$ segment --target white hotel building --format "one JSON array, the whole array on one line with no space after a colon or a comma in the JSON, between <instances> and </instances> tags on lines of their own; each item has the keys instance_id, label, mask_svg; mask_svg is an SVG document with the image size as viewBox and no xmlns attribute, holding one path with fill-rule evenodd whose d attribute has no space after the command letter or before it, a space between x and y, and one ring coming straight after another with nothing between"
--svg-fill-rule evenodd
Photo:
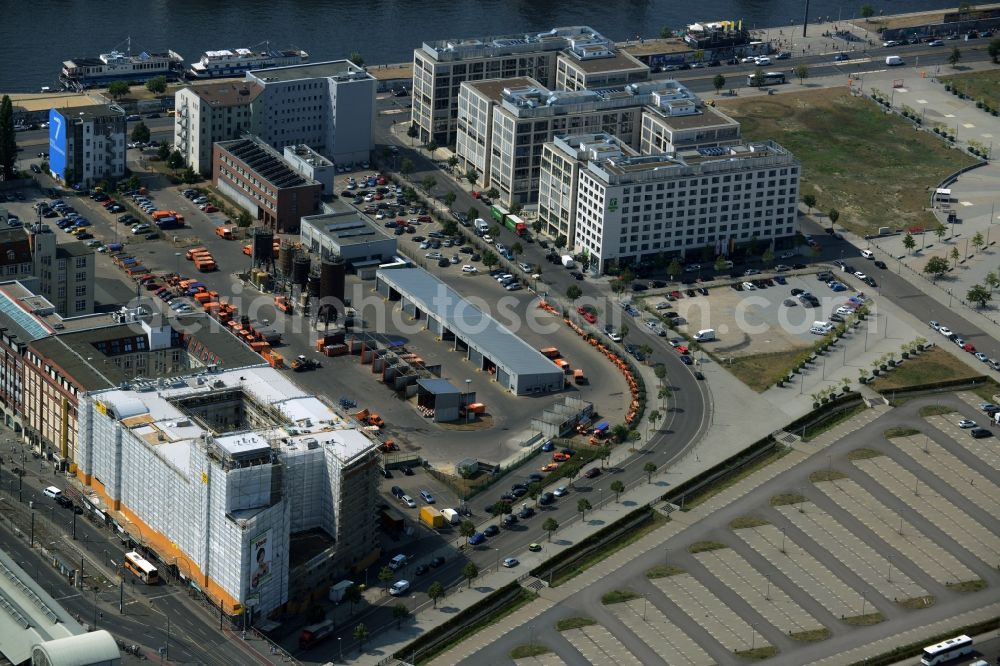
<instances>
[{"instance_id":1,"label":"white hotel building","mask_svg":"<svg viewBox=\"0 0 1000 666\"><path fill-rule=\"evenodd\" d=\"M80 400L76 462L79 476L91 489L87 498L115 517L130 537L164 566L170 566L232 616L247 611L260 618L292 601L304 605L338 581L377 559L378 456L375 443L315 397L303 393L280 372L265 366L204 373L181 379L151 381L88 394Z\"/></svg>"},{"instance_id":2,"label":"white hotel building","mask_svg":"<svg viewBox=\"0 0 1000 666\"><path fill-rule=\"evenodd\" d=\"M580 165L575 193L575 230L570 246L589 255L591 271L604 272L610 261L639 263L644 257L659 254L683 256L710 246L714 254L728 254L736 244L745 244L754 239L765 244L795 236L801 166L794 156L776 143L764 142L686 150L671 155L617 156L594 159ZM563 142L570 157L579 158L570 142Z\"/></svg>"}]
</instances>

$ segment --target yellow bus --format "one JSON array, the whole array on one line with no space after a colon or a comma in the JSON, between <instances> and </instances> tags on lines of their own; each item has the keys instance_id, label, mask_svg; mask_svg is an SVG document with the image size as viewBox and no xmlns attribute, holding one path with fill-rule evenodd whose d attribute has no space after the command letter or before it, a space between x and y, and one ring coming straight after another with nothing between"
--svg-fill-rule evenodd
<instances>
[{"instance_id":1,"label":"yellow bus","mask_svg":"<svg viewBox=\"0 0 1000 666\"><path fill-rule=\"evenodd\" d=\"M130 551L125 554L125 559L124 563L125 567L143 581L146 585L155 585L159 583L158 572L154 566L135 551Z\"/></svg>"}]
</instances>

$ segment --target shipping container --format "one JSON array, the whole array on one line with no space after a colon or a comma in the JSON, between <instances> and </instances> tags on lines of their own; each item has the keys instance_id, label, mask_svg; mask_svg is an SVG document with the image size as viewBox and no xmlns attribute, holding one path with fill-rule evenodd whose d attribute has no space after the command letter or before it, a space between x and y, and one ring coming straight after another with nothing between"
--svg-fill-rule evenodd
<instances>
[{"instance_id":1,"label":"shipping container","mask_svg":"<svg viewBox=\"0 0 1000 666\"><path fill-rule=\"evenodd\" d=\"M420 521L429 527L436 529L443 527L446 524L446 520L441 511L431 506L422 506L419 515Z\"/></svg>"}]
</instances>

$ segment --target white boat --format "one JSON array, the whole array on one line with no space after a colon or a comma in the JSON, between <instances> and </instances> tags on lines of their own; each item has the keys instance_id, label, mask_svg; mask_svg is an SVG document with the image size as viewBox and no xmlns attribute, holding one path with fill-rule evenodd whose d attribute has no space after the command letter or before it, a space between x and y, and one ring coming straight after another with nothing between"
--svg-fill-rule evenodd
<instances>
[{"instance_id":1,"label":"white boat","mask_svg":"<svg viewBox=\"0 0 1000 666\"><path fill-rule=\"evenodd\" d=\"M288 50L268 50L256 51L246 48L206 51L197 62L193 63L189 69L189 76L200 79L239 76L250 70L262 69L300 64L308 59L308 53L303 50L292 49Z\"/></svg>"},{"instance_id":2,"label":"white boat","mask_svg":"<svg viewBox=\"0 0 1000 666\"><path fill-rule=\"evenodd\" d=\"M183 58L172 50L162 53L141 52L137 55L132 55L130 49L124 52L115 50L102 54L97 58L76 58L63 62L60 80L66 88L77 89L103 85L118 80L141 83L157 76L165 76L169 79L176 79L183 69Z\"/></svg>"}]
</instances>

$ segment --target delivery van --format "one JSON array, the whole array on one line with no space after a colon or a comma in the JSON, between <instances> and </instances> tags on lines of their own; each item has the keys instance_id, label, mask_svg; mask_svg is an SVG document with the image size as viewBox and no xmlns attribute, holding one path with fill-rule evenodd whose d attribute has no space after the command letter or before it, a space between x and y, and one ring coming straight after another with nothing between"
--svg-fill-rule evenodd
<instances>
[{"instance_id":1,"label":"delivery van","mask_svg":"<svg viewBox=\"0 0 1000 666\"><path fill-rule=\"evenodd\" d=\"M702 329L697 332L694 337L694 341L701 342L714 341L716 338L715 329Z\"/></svg>"},{"instance_id":2,"label":"delivery van","mask_svg":"<svg viewBox=\"0 0 1000 666\"><path fill-rule=\"evenodd\" d=\"M886 66L901 66L905 64L903 60L900 56L892 55L886 57L885 62Z\"/></svg>"}]
</instances>

